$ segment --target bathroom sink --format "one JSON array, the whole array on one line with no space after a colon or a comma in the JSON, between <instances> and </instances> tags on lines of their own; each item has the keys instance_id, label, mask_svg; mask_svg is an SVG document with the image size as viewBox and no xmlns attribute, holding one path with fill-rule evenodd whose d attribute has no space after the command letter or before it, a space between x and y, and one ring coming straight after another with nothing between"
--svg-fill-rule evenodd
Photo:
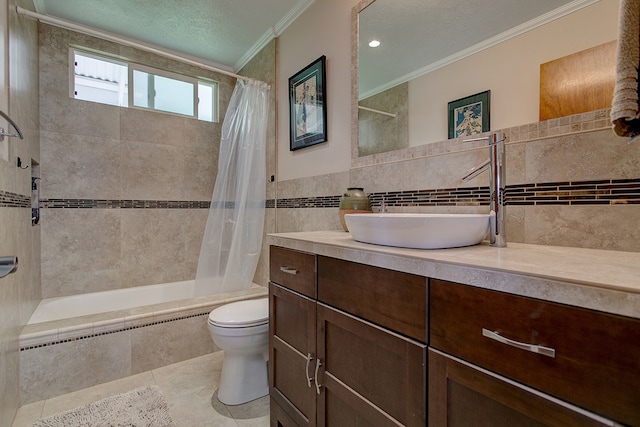
<instances>
[{"instance_id":1,"label":"bathroom sink","mask_svg":"<svg viewBox=\"0 0 640 427\"><path fill-rule=\"evenodd\" d=\"M389 246L423 249L441 249L474 245L480 243L486 236L489 229L489 214L421 214L399 213L372 213L367 214L346 214L345 219L349 230L354 240L366 243Z\"/></svg>"}]
</instances>

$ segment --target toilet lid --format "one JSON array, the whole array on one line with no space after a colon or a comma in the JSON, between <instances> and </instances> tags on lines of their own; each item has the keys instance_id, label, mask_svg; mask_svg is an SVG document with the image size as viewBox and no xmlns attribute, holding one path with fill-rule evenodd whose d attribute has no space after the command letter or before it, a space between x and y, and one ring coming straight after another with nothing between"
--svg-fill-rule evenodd
<instances>
[{"instance_id":1,"label":"toilet lid","mask_svg":"<svg viewBox=\"0 0 640 427\"><path fill-rule=\"evenodd\" d=\"M262 299L245 300L227 304L215 309L210 313L208 322L213 325L231 328L247 327L261 325L267 323L269 315L268 298L260 298Z\"/></svg>"}]
</instances>

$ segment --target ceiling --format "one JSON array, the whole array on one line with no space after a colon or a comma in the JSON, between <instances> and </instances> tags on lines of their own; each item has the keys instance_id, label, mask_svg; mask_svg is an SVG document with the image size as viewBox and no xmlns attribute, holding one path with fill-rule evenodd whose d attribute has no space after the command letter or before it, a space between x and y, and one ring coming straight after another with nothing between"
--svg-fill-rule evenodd
<instances>
[{"instance_id":1,"label":"ceiling","mask_svg":"<svg viewBox=\"0 0 640 427\"><path fill-rule=\"evenodd\" d=\"M84 0L32 0L37 13L68 21L158 48L234 72L241 68L270 41L279 34L305 10L315 0Z\"/></svg>"},{"instance_id":2,"label":"ceiling","mask_svg":"<svg viewBox=\"0 0 640 427\"><path fill-rule=\"evenodd\" d=\"M360 33L359 44L359 85L361 97L366 97L456 60L560 17L593 3L599 0L437 0L377 0L360 13L359 26ZM370 48L366 45L374 38L383 42L378 48ZM495 66L506 66L512 58L504 58L504 62Z\"/></svg>"},{"instance_id":3,"label":"ceiling","mask_svg":"<svg viewBox=\"0 0 640 427\"><path fill-rule=\"evenodd\" d=\"M236 73L272 39L280 34L315 1L313 0L32 0L37 13L64 20L157 48ZM508 34L515 27L537 24L541 17L562 15L563 10L576 9L597 0L421 0L378 0L364 10L360 20L361 43L372 37L379 37L384 44L374 51L368 48L360 47L360 93L383 86L388 82L401 79L417 71L422 73L460 51L474 47L486 40Z\"/></svg>"}]
</instances>

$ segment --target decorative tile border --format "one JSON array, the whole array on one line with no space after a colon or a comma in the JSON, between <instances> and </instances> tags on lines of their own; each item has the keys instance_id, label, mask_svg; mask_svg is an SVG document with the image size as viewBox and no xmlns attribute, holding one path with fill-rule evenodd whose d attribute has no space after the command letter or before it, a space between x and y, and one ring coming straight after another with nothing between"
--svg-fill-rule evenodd
<instances>
[{"instance_id":1,"label":"decorative tile border","mask_svg":"<svg viewBox=\"0 0 640 427\"><path fill-rule=\"evenodd\" d=\"M333 208L339 206L340 196L320 196L318 197L305 197L301 198L279 199L275 200L277 208Z\"/></svg>"},{"instance_id":2,"label":"decorative tile border","mask_svg":"<svg viewBox=\"0 0 640 427\"><path fill-rule=\"evenodd\" d=\"M507 186L505 194L507 205L599 205L640 204L640 178L634 179L610 179L587 181L576 181L524 184ZM404 207L419 206L477 206L489 204L489 187L467 187L371 193L369 195L373 206L379 206L384 198L386 206ZM211 206L209 201L177 201L131 200L63 199L47 199L41 201L41 208L82 209L207 209ZM266 201L266 208L339 208L340 195L281 199L270 199ZM30 207L30 202L27 197L13 194L0 192L0 207Z\"/></svg>"},{"instance_id":3,"label":"decorative tile border","mask_svg":"<svg viewBox=\"0 0 640 427\"><path fill-rule=\"evenodd\" d=\"M0 207L10 207L27 208L31 206L30 197L14 193L4 191L0 190Z\"/></svg>"},{"instance_id":4,"label":"decorative tile border","mask_svg":"<svg viewBox=\"0 0 640 427\"><path fill-rule=\"evenodd\" d=\"M132 326L126 326L113 329L108 329L101 332L95 331L90 327L82 334L82 326L73 329L70 333L68 337L60 337L60 330L53 330L48 336L44 333L39 336L34 337L28 336L21 337L20 342L20 347L19 351L27 351L69 342L82 340L146 327L166 323L173 322L190 318L208 316L211 310L217 307L213 307L202 313L183 316L178 316L167 320L157 321L150 321L143 324ZM36 341L39 339L44 342L30 344L29 341Z\"/></svg>"},{"instance_id":5,"label":"decorative tile border","mask_svg":"<svg viewBox=\"0 0 640 427\"><path fill-rule=\"evenodd\" d=\"M640 178L636 179L603 180L591 181L548 183L508 187L506 192L507 204L512 205L606 205L633 204L640 204Z\"/></svg>"},{"instance_id":6,"label":"decorative tile border","mask_svg":"<svg viewBox=\"0 0 640 427\"><path fill-rule=\"evenodd\" d=\"M183 201L161 200L116 200L94 199L42 199L39 205L43 208L83 209L200 209L198 208L208 209L211 203L208 201Z\"/></svg>"},{"instance_id":7,"label":"decorative tile border","mask_svg":"<svg viewBox=\"0 0 640 427\"><path fill-rule=\"evenodd\" d=\"M507 186L505 194L507 205L599 205L640 204L640 178L634 179L609 179L589 181L576 181L524 184ZM467 187L371 193L369 195L373 206L379 206L384 198L386 206L404 207L421 206L477 206L489 204L489 187ZM79 209L209 209L210 202L202 201L115 200L75 199L48 199L41 201L41 207L46 208ZM270 199L266 201L266 208L289 208L293 209L308 208L339 208L340 195L281 199ZM30 207L28 199L19 200L9 206Z\"/></svg>"},{"instance_id":8,"label":"decorative tile border","mask_svg":"<svg viewBox=\"0 0 640 427\"><path fill-rule=\"evenodd\" d=\"M269 290L265 287L259 286L250 289L242 295L227 294L221 298L220 294L206 297L206 302L202 302L202 297L184 300L179 307L162 308L158 309L157 306L148 306L148 311L136 314L123 314L120 310L107 315L106 319L96 321L84 320L80 318L70 319L66 326L60 326L60 321L56 321L27 325L19 337L19 351L25 351L75 341L161 324L202 316L208 316L213 309L232 302L267 297ZM131 310L140 310L139 306Z\"/></svg>"},{"instance_id":9,"label":"decorative tile border","mask_svg":"<svg viewBox=\"0 0 640 427\"><path fill-rule=\"evenodd\" d=\"M383 199L386 206L406 207L411 206L476 206L489 204L490 196L488 187L469 187L465 188L455 188L424 190L404 191L395 192L375 193L371 194L370 198L373 206L380 206Z\"/></svg>"},{"instance_id":10,"label":"decorative tile border","mask_svg":"<svg viewBox=\"0 0 640 427\"><path fill-rule=\"evenodd\" d=\"M601 180L526 184L507 186L505 193L507 205L603 205L640 204L640 178L635 179L615 179ZM373 206L380 206L383 198L386 206L402 207L425 206L477 206L489 204L489 187L465 187L463 188L453 188L372 193L369 194ZM339 196L330 197L281 199L277 201L277 208L339 208Z\"/></svg>"},{"instance_id":11,"label":"decorative tile border","mask_svg":"<svg viewBox=\"0 0 640 427\"><path fill-rule=\"evenodd\" d=\"M40 208L65 209L208 209L212 206L210 201L182 201L160 200L120 200L98 199L52 199L42 199L40 202ZM266 208L275 208L275 201L271 199L266 201ZM232 203L226 207L233 208Z\"/></svg>"}]
</instances>

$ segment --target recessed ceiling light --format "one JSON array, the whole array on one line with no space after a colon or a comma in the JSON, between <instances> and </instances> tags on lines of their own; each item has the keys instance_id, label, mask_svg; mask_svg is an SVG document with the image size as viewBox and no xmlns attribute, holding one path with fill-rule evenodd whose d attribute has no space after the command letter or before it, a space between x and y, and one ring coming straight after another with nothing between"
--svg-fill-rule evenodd
<instances>
[{"instance_id":1,"label":"recessed ceiling light","mask_svg":"<svg viewBox=\"0 0 640 427\"><path fill-rule=\"evenodd\" d=\"M375 48L376 47L380 46L381 42L379 40L375 40L375 39L369 42L369 47Z\"/></svg>"}]
</instances>

